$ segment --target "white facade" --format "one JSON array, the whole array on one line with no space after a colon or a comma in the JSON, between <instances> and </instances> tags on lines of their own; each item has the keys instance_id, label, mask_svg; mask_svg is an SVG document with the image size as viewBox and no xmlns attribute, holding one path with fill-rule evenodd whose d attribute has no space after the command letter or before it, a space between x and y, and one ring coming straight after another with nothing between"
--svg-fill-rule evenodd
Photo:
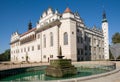
<instances>
[{"instance_id":1,"label":"white facade","mask_svg":"<svg viewBox=\"0 0 120 82\"><path fill-rule=\"evenodd\" d=\"M12 34L11 39L10 45L11 49L11 61L14 62L21 62L25 61L34 62L47 62L52 59L57 59L57 57L59 54L59 49L61 46L62 54L62 55L66 57L63 58L72 59L72 61L94 60L104 60L106 56L104 58L103 50L105 46L103 45L104 41L103 32L95 27L92 29L87 28L78 13L75 13L71 12L69 8L66 8L65 12L61 14L56 10L55 9L55 13L51 8L48 8L48 10L44 12L40 18L39 22L37 23L35 28L30 29L26 32L22 34L20 34L16 32Z\"/></svg>"}]
</instances>

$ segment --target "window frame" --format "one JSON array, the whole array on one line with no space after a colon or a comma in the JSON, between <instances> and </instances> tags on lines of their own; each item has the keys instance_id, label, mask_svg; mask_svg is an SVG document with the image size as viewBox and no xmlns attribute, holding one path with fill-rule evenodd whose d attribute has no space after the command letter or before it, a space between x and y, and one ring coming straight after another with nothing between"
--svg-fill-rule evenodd
<instances>
[{"instance_id":1,"label":"window frame","mask_svg":"<svg viewBox=\"0 0 120 82\"><path fill-rule=\"evenodd\" d=\"M64 45L68 45L68 33L66 32L65 31L63 36L65 37L63 37L64 41Z\"/></svg>"}]
</instances>

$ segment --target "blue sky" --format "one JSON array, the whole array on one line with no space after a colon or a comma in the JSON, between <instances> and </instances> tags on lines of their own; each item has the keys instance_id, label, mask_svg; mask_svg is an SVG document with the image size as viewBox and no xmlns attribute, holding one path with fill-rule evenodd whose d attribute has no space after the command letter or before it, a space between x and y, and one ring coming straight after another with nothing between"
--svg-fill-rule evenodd
<instances>
[{"instance_id":1,"label":"blue sky","mask_svg":"<svg viewBox=\"0 0 120 82\"><path fill-rule=\"evenodd\" d=\"M29 21L31 20L33 24L34 28L36 24L36 23L39 19L41 15L44 10L47 10L48 7L52 7L53 9L57 9L61 12L59 13L63 13L67 6L68 7L73 11L73 12L78 11L80 15L83 19L86 25L87 26L91 27L94 25L98 26L96 27L101 27L102 13L103 11L105 9L106 12L109 25L109 40L111 44L111 39L112 35L116 32L120 32L120 0L0 0L0 53L4 52L4 50L9 49L10 38L12 33L18 30L19 33L23 33L23 32L27 31L27 26ZM103 9L103 7L104 5L104 9Z\"/></svg>"}]
</instances>

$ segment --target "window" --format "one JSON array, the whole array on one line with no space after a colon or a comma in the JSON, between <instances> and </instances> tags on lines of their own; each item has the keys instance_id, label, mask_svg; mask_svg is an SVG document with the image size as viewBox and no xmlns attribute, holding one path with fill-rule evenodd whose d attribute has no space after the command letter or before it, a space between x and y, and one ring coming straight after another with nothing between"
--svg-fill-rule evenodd
<instances>
[{"instance_id":1,"label":"window","mask_svg":"<svg viewBox=\"0 0 120 82\"><path fill-rule=\"evenodd\" d=\"M23 51L23 49L21 49L21 54Z\"/></svg>"},{"instance_id":2,"label":"window","mask_svg":"<svg viewBox=\"0 0 120 82\"><path fill-rule=\"evenodd\" d=\"M32 46L32 51L34 51L34 46Z\"/></svg>"},{"instance_id":3,"label":"window","mask_svg":"<svg viewBox=\"0 0 120 82\"><path fill-rule=\"evenodd\" d=\"M94 37L94 44L96 44L96 39Z\"/></svg>"},{"instance_id":4,"label":"window","mask_svg":"<svg viewBox=\"0 0 120 82\"><path fill-rule=\"evenodd\" d=\"M51 31L50 36L50 46L53 46L53 33Z\"/></svg>"},{"instance_id":5,"label":"window","mask_svg":"<svg viewBox=\"0 0 120 82\"><path fill-rule=\"evenodd\" d=\"M17 53L17 50L15 50L15 53Z\"/></svg>"},{"instance_id":6,"label":"window","mask_svg":"<svg viewBox=\"0 0 120 82\"><path fill-rule=\"evenodd\" d=\"M54 21L54 19L51 20Z\"/></svg>"},{"instance_id":7,"label":"window","mask_svg":"<svg viewBox=\"0 0 120 82\"><path fill-rule=\"evenodd\" d=\"M81 55L83 55L83 49L81 49Z\"/></svg>"},{"instance_id":8,"label":"window","mask_svg":"<svg viewBox=\"0 0 120 82\"><path fill-rule=\"evenodd\" d=\"M81 43L83 43L83 38L81 36Z\"/></svg>"},{"instance_id":9,"label":"window","mask_svg":"<svg viewBox=\"0 0 120 82\"><path fill-rule=\"evenodd\" d=\"M77 49L77 54L80 55L80 49Z\"/></svg>"},{"instance_id":10,"label":"window","mask_svg":"<svg viewBox=\"0 0 120 82\"><path fill-rule=\"evenodd\" d=\"M96 47L94 47L94 51L96 51Z\"/></svg>"},{"instance_id":11,"label":"window","mask_svg":"<svg viewBox=\"0 0 120 82\"><path fill-rule=\"evenodd\" d=\"M100 40L98 40L98 44L100 44Z\"/></svg>"},{"instance_id":12,"label":"window","mask_svg":"<svg viewBox=\"0 0 120 82\"><path fill-rule=\"evenodd\" d=\"M101 59L101 55L99 55L99 59Z\"/></svg>"},{"instance_id":13,"label":"window","mask_svg":"<svg viewBox=\"0 0 120 82\"><path fill-rule=\"evenodd\" d=\"M53 55L50 55L50 58L53 58Z\"/></svg>"},{"instance_id":14,"label":"window","mask_svg":"<svg viewBox=\"0 0 120 82\"><path fill-rule=\"evenodd\" d=\"M45 35L43 36L44 42L44 48L46 48L46 36Z\"/></svg>"},{"instance_id":15,"label":"window","mask_svg":"<svg viewBox=\"0 0 120 82\"><path fill-rule=\"evenodd\" d=\"M96 47L94 47L94 53L96 53Z\"/></svg>"},{"instance_id":16,"label":"window","mask_svg":"<svg viewBox=\"0 0 120 82\"><path fill-rule=\"evenodd\" d=\"M79 32L79 29L77 29L77 32Z\"/></svg>"},{"instance_id":17,"label":"window","mask_svg":"<svg viewBox=\"0 0 120 82\"><path fill-rule=\"evenodd\" d=\"M19 54L19 50L18 48L18 52Z\"/></svg>"},{"instance_id":18,"label":"window","mask_svg":"<svg viewBox=\"0 0 120 82\"><path fill-rule=\"evenodd\" d=\"M74 34L74 32L71 33Z\"/></svg>"},{"instance_id":19,"label":"window","mask_svg":"<svg viewBox=\"0 0 120 82\"><path fill-rule=\"evenodd\" d=\"M38 34L38 40L40 38L40 34Z\"/></svg>"},{"instance_id":20,"label":"window","mask_svg":"<svg viewBox=\"0 0 120 82\"><path fill-rule=\"evenodd\" d=\"M100 52L100 46L99 48L99 54Z\"/></svg>"},{"instance_id":21,"label":"window","mask_svg":"<svg viewBox=\"0 0 120 82\"><path fill-rule=\"evenodd\" d=\"M68 45L68 35L66 31L64 34L64 45Z\"/></svg>"},{"instance_id":22,"label":"window","mask_svg":"<svg viewBox=\"0 0 120 82\"><path fill-rule=\"evenodd\" d=\"M104 60L104 55L102 57Z\"/></svg>"},{"instance_id":23,"label":"window","mask_svg":"<svg viewBox=\"0 0 120 82\"><path fill-rule=\"evenodd\" d=\"M85 60L83 59L85 58L81 57L81 61Z\"/></svg>"},{"instance_id":24,"label":"window","mask_svg":"<svg viewBox=\"0 0 120 82\"><path fill-rule=\"evenodd\" d=\"M28 46L28 51L30 51L30 48Z\"/></svg>"},{"instance_id":25,"label":"window","mask_svg":"<svg viewBox=\"0 0 120 82\"><path fill-rule=\"evenodd\" d=\"M38 50L40 50L40 45L38 45Z\"/></svg>"},{"instance_id":26,"label":"window","mask_svg":"<svg viewBox=\"0 0 120 82\"><path fill-rule=\"evenodd\" d=\"M89 50L91 50L91 46L89 46Z\"/></svg>"},{"instance_id":27,"label":"window","mask_svg":"<svg viewBox=\"0 0 120 82\"><path fill-rule=\"evenodd\" d=\"M44 55L43 58L46 58L46 55Z\"/></svg>"},{"instance_id":28,"label":"window","mask_svg":"<svg viewBox=\"0 0 120 82\"><path fill-rule=\"evenodd\" d=\"M85 45L85 50L87 50L87 45Z\"/></svg>"},{"instance_id":29,"label":"window","mask_svg":"<svg viewBox=\"0 0 120 82\"><path fill-rule=\"evenodd\" d=\"M91 55L91 52L88 54Z\"/></svg>"},{"instance_id":30,"label":"window","mask_svg":"<svg viewBox=\"0 0 120 82\"><path fill-rule=\"evenodd\" d=\"M88 40L90 44L91 41L91 38L89 36Z\"/></svg>"},{"instance_id":31,"label":"window","mask_svg":"<svg viewBox=\"0 0 120 82\"><path fill-rule=\"evenodd\" d=\"M24 48L24 52L26 52L26 48Z\"/></svg>"},{"instance_id":32,"label":"window","mask_svg":"<svg viewBox=\"0 0 120 82\"><path fill-rule=\"evenodd\" d=\"M79 31L79 32L82 36L82 31L80 30Z\"/></svg>"},{"instance_id":33,"label":"window","mask_svg":"<svg viewBox=\"0 0 120 82\"><path fill-rule=\"evenodd\" d=\"M85 41L87 41L87 36L85 34Z\"/></svg>"},{"instance_id":34,"label":"window","mask_svg":"<svg viewBox=\"0 0 120 82\"><path fill-rule=\"evenodd\" d=\"M77 43L80 43L80 37L77 37Z\"/></svg>"}]
</instances>

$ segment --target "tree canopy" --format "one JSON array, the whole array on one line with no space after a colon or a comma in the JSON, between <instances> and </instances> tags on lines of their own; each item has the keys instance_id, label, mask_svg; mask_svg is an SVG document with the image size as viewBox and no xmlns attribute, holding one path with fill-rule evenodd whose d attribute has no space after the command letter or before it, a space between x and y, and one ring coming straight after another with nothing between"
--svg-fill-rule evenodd
<instances>
[{"instance_id":1,"label":"tree canopy","mask_svg":"<svg viewBox=\"0 0 120 82\"><path fill-rule=\"evenodd\" d=\"M112 37L112 42L113 44L120 43L120 33L119 32L115 33Z\"/></svg>"},{"instance_id":2,"label":"tree canopy","mask_svg":"<svg viewBox=\"0 0 120 82\"><path fill-rule=\"evenodd\" d=\"M0 54L0 61L10 61L10 49L7 49L4 53Z\"/></svg>"}]
</instances>

